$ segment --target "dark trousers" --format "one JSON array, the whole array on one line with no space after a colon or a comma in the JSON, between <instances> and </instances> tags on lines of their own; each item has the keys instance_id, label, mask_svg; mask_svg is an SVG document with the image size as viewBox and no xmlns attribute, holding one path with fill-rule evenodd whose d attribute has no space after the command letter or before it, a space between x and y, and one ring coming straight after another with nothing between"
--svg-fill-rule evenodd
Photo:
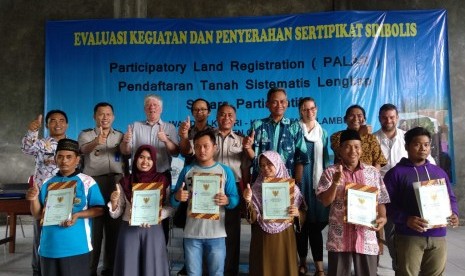
<instances>
[{"instance_id":1,"label":"dark trousers","mask_svg":"<svg viewBox=\"0 0 465 276\"><path fill-rule=\"evenodd\" d=\"M92 243L93 249L90 267L91 271L91 275L97 275L97 270L102 249L102 242L105 237L103 252L103 270L113 270L115 254L119 230L121 222L121 217L117 219L114 219L110 217L107 206L105 208L105 213L101 216L92 219ZM119 182L121 175L117 174L109 174L107 175L95 176L93 177L98 184L103 197L106 203L110 201L111 193L116 189L115 184Z\"/></svg>"},{"instance_id":2,"label":"dark trousers","mask_svg":"<svg viewBox=\"0 0 465 276\"><path fill-rule=\"evenodd\" d=\"M226 232L227 236L225 241L226 243L226 255L224 273L225 276L234 276L238 275L239 271L240 246L241 224L241 217L240 208L241 207L237 206L233 209L225 209L225 224Z\"/></svg>"},{"instance_id":3,"label":"dark trousers","mask_svg":"<svg viewBox=\"0 0 465 276\"><path fill-rule=\"evenodd\" d=\"M89 265L90 253L83 254L74 256L59 258L52 258L40 257L41 270L43 275L52 276L86 276L90 275Z\"/></svg>"},{"instance_id":4,"label":"dark trousers","mask_svg":"<svg viewBox=\"0 0 465 276\"><path fill-rule=\"evenodd\" d=\"M350 252L328 252L328 276L344 276L351 275L351 267L353 262L354 269L355 275L372 276L377 276L377 259L378 255L368 255Z\"/></svg>"},{"instance_id":5,"label":"dark trousers","mask_svg":"<svg viewBox=\"0 0 465 276\"><path fill-rule=\"evenodd\" d=\"M34 276L41 276L40 261L40 257L38 253L38 249L40 242L40 238L42 226L40 224L40 220L34 220L33 225L33 241L32 258L32 262L31 262L33 273Z\"/></svg>"},{"instance_id":6,"label":"dark trousers","mask_svg":"<svg viewBox=\"0 0 465 276\"><path fill-rule=\"evenodd\" d=\"M312 253L313 261L315 262L319 261L323 261L323 237L322 233L323 229L327 226L328 222L317 222L313 223L305 221L301 229L300 233L296 232L296 238L298 254L300 259L306 259L308 251L308 244L310 244L310 248Z\"/></svg>"}]
</instances>

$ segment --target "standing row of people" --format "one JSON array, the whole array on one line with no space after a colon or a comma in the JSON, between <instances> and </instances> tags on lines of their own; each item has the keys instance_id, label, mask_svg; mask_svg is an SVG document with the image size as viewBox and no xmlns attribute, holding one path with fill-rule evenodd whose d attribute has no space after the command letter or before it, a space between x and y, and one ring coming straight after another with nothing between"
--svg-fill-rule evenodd
<instances>
[{"instance_id":1,"label":"standing row of people","mask_svg":"<svg viewBox=\"0 0 465 276\"><path fill-rule=\"evenodd\" d=\"M413 166L432 166L427 160L430 143L427 132L415 132L405 144L407 155L400 152L403 135L396 127L397 109L391 105L383 105L379 115L382 129L373 135L367 128L364 108L357 105L349 107L344 118L348 129L329 136L316 120L318 107L312 98L302 98L299 104L300 122L284 117L288 104L285 89L273 88L268 91L266 105L270 112L270 117L254 121L248 136L242 137L232 130L236 119L236 109L227 103L220 106L217 113L218 129L214 130L206 122L211 111L207 100L201 99L194 101L191 110L195 122L192 126L188 116L177 132L172 124L162 121L163 102L159 96L149 95L144 99L145 121L132 123L124 134L111 128L114 118L112 105L105 103L96 104L94 111L95 127L80 133L78 150L72 147L70 151L83 154L83 174L92 176L89 181L83 181L84 190L96 186L102 199L95 193L86 201L88 209L99 210L85 215L84 220L104 214L92 223L92 260L89 264L92 275L96 275L103 232L105 237L104 264L102 275L168 275L168 262L166 254L167 220L162 225L134 227L128 225L132 183L157 181L165 184L165 196L174 208L192 199L192 176L197 173L213 173L222 175L222 190L215 197L215 203L220 206L219 220L200 219L187 215L184 231L184 246L187 275L201 275L204 270L210 275L238 275L241 213L239 201L242 193L245 216L252 225L252 236L249 264L251 275L294 275L307 273L307 253L309 240L315 266L315 275L324 275L322 230L329 224L327 248L329 252L328 275L345 275L350 272L352 258L357 275L376 275L376 261L379 249L375 232L381 230L387 220L396 225L395 233L409 238L422 226L419 237L444 237L446 231L426 230L415 206L390 207L393 203L399 203L395 188L403 181L392 176L385 184L382 177L386 172L385 166L395 167L399 155L411 158L410 146L418 148L425 160L418 157ZM38 219L47 193L40 186L53 180L57 164L61 175L62 168L58 162L59 150L55 151L57 141L69 142L65 134L67 123L66 113L52 110L45 119L52 138L38 139L37 134L42 120L41 116L32 122L23 143L23 151L36 156L35 185L28 193L33 213ZM378 216L374 227L363 227L344 223L344 197L345 185L352 182L378 187ZM293 220L280 223L271 223L262 218L261 185L265 177L295 178L294 202L287 211ZM186 164L173 191L168 191L171 186L171 158L181 153L185 157ZM411 266L398 275L413 275L410 271L427 271L417 259L413 263L404 253L402 267ZM458 226L458 215L455 197L448 185L452 209L450 225ZM49 257L39 253L47 266L33 262L34 272L41 266L50 271ZM126 156L132 156L132 174L124 172ZM330 142L336 158L334 165L330 166L328 149ZM162 212L162 219L171 216L174 210L166 204ZM444 271L445 259L434 264L434 271ZM399 212L415 216L404 221L405 215L398 216ZM63 226L73 226L79 216ZM51 168L46 169L44 161L47 157ZM437 177L449 178L438 170ZM416 142L418 137L422 139L420 145ZM408 231L396 231L405 227ZM412 183L404 183L407 188ZM41 178L44 171L49 172Z\"/></svg>"}]
</instances>

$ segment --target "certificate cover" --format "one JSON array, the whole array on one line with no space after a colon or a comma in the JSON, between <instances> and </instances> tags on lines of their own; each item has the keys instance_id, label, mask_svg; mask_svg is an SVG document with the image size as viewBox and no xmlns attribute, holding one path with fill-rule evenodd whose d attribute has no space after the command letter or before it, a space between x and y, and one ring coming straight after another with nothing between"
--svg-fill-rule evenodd
<instances>
[{"instance_id":1,"label":"certificate cover","mask_svg":"<svg viewBox=\"0 0 465 276\"><path fill-rule=\"evenodd\" d=\"M48 185L47 192L47 196L45 200L45 208L43 208L43 213L41 223L43 226L56 225L60 225L64 221L70 219L72 214L72 210L75 198L75 190L77 182L75 181L69 181L67 182L55 182Z\"/></svg>"},{"instance_id":2,"label":"certificate cover","mask_svg":"<svg viewBox=\"0 0 465 276\"><path fill-rule=\"evenodd\" d=\"M290 178L266 178L262 184L262 199L263 219L269 222L292 222L292 218L288 215L288 208L294 201L294 191L295 183L294 179Z\"/></svg>"},{"instance_id":3,"label":"certificate cover","mask_svg":"<svg viewBox=\"0 0 465 276\"><path fill-rule=\"evenodd\" d=\"M348 183L345 188L346 190L346 216L345 220L348 223L370 227L376 227L375 221L377 216L377 200L378 190L376 187L360 184L352 183Z\"/></svg>"},{"instance_id":4,"label":"certificate cover","mask_svg":"<svg viewBox=\"0 0 465 276\"><path fill-rule=\"evenodd\" d=\"M163 182L155 182L153 183L137 183L133 184L132 189L133 194L131 206L130 226L139 226L142 224L147 224L152 225L159 224L161 220L161 214L163 199Z\"/></svg>"},{"instance_id":5,"label":"certificate cover","mask_svg":"<svg viewBox=\"0 0 465 276\"><path fill-rule=\"evenodd\" d=\"M220 210L218 205L214 201L214 196L222 190L222 174L216 174L194 173L192 187L192 196L190 209L189 216L194 218L203 219L219 220L219 216Z\"/></svg>"},{"instance_id":6,"label":"certificate cover","mask_svg":"<svg viewBox=\"0 0 465 276\"><path fill-rule=\"evenodd\" d=\"M446 227L448 223L447 219L452 213L449 196L445 179L443 178L417 182L413 182L413 186L421 216L424 219L428 221L428 228Z\"/></svg>"}]
</instances>

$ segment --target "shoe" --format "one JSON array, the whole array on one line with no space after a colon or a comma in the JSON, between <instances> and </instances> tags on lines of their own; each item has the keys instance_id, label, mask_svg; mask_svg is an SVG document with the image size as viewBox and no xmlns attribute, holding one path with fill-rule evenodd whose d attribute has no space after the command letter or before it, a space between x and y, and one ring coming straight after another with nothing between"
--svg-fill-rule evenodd
<instances>
[{"instance_id":1,"label":"shoe","mask_svg":"<svg viewBox=\"0 0 465 276\"><path fill-rule=\"evenodd\" d=\"M101 271L101 275L104 276L112 276L113 274L113 269L105 269Z\"/></svg>"},{"instance_id":2,"label":"shoe","mask_svg":"<svg viewBox=\"0 0 465 276\"><path fill-rule=\"evenodd\" d=\"M308 270L308 268L306 264L304 265L300 265L299 267L299 271L298 269L299 276L305 276L307 274Z\"/></svg>"},{"instance_id":3,"label":"shoe","mask_svg":"<svg viewBox=\"0 0 465 276\"><path fill-rule=\"evenodd\" d=\"M186 267L184 265L179 272L178 271L177 276L185 276L189 275L187 273Z\"/></svg>"},{"instance_id":4,"label":"shoe","mask_svg":"<svg viewBox=\"0 0 465 276\"><path fill-rule=\"evenodd\" d=\"M319 270L315 271L315 272L314 276L325 276L326 275L324 271L322 270Z\"/></svg>"}]
</instances>

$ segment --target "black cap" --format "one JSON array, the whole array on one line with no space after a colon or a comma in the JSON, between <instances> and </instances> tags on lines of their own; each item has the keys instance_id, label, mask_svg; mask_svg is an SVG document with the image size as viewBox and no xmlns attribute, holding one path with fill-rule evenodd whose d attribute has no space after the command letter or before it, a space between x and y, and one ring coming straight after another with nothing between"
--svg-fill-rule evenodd
<instances>
[{"instance_id":1,"label":"black cap","mask_svg":"<svg viewBox=\"0 0 465 276\"><path fill-rule=\"evenodd\" d=\"M60 151L61 150L73 151L79 154L79 145L77 141L71 139L63 138L64 139L60 139L57 145L56 152Z\"/></svg>"},{"instance_id":2,"label":"black cap","mask_svg":"<svg viewBox=\"0 0 465 276\"><path fill-rule=\"evenodd\" d=\"M349 129L343 130L340 136L340 144L348 140L361 140L360 134L355 130Z\"/></svg>"}]
</instances>

